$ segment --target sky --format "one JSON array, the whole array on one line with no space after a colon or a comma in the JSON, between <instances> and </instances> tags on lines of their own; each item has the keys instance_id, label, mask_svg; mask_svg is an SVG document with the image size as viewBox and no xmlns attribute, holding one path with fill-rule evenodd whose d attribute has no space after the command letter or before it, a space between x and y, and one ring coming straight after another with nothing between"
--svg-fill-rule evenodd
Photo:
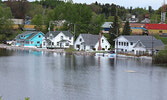
<instances>
[{"instance_id":1,"label":"sky","mask_svg":"<svg viewBox=\"0 0 167 100\"><path fill-rule=\"evenodd\" d=\"M96 1L99 3L103 4L107 3L112 4L113 3L117 5L124 6L126 8L130 8L131 5L133 8L139 7L142 7L148 9L148 6L152 6L153 9L156 10L161 6L162 6L162 5L164 1L165 0L73 0L74 3L85 3L90 4L95 2ZM28 0L31 1L35 1L33 0Z\"/></svg>"}]
</instances>

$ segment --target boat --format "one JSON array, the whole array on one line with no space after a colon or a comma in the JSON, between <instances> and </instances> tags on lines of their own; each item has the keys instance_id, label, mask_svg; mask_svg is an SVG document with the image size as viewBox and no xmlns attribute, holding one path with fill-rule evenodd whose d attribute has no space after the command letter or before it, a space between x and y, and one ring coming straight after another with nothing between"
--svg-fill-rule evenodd
<instances>
[{"instance_id":1,"label":"boat","mask_svg":"<svg viewBox=\"0 0 167 100\"><path fill-rule=\"evenodd\" d=\"M95 56L99 56L106 57L114 59L116 56L116 54L114 53L96 53Z\"/></svg>"}]
</instances>

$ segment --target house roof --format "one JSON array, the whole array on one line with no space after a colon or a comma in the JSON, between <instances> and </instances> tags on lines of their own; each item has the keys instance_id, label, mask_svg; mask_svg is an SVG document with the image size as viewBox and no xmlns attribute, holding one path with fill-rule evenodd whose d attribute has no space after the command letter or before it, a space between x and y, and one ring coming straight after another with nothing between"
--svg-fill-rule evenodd
<instances>
[{"instance_id":1,"label":"house roof","mask_svg":"<svg viewBox=\"0 0 167 100\"><path fill-rule=\"evenodd\" d=\"M138 41L136 45L134 47L139 43L142 43L145 47L146 48L152 48L153 46L154 49L161 50L164 48L164 45L161 40L155 40L153 41Z\"/></svg>"},{"instance_id":2,"label":"house roof","mask_svg":"<svg viewBox=\"0 0 167 100\"><path fill-rule=\"evenodd\" d=\"M16 39L20 39L20 35L26 36L24 35L32 34L27 38L25 39L31 39L32 38L39 33L41 32L39 31L26 31L24 32L23 33L16 36Z\"/></svg>"},{"instance_id":3,"label":"house roof","mask_svg":"<svg viewBox=\"0 0 167 100\"><path fill-rule=\"evenodd\" d=\"M145 24L145 28L148 29L152 29L163 30L167 30L167 24Z\"/></svg>"},{"instance_id":4,"label":"house roof","mask_svg":"<svg viewBox=\"0 0 167 100\"><path fill-rule=\"evenodd\" d=\"M100 27L105 28L110 28L111 24L113 24L113 22L106 22Z\"/></svg>"},{"instance_id":5,"label":"house roof","mask_svg":"<svg viewBox=\"0 0 167 100\"><path fill-rule=\"evenodd\" d=\"M121 35L129 41L132 42L136 42L140 40L141 41L152 41L152 38L154 40L158 40L156 38L151 36L146 36L136 35L132 36L134 35Z\"/></svg>"},{"instance_id":6,"label":"house roof","mask_svg":"<svg viewBox=\"0 0 167 100\"><path fill-rule=\"evenodd\" d=\"M86 45L90 45L93 46L97 43L99 39L99 35L85 34L80 34L84 40L84 42Z\"/></svg>"},{"instance_id":7,"label":"house roof","mask_svg":"<svg viewBox=\"0 0 167 100\"><path fill-rule=\"evenodd\" d=\"M72 32L66 31L51 31L49 32L51 33L47 32L46 37L49 37L49 34L51 34L55 37L60 33L62 32L63 34L69 37L73 37L74 36L70 33Z\"/></svg>"}]
</instances>

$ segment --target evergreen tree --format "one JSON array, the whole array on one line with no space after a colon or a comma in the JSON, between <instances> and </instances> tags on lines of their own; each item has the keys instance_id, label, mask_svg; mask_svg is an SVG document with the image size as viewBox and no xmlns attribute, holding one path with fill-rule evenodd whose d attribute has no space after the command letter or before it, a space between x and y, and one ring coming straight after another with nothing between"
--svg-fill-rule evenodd
<instances>
[{"instance_id":1,"label":"evergreen tree","mask_svg":"<svg viewBox=\"0 0 167 100\"><path fill-rule=\"evenodd\" d=\"M114 17L114 21L110 29L110 41L109 41L112 46L114 46L115 42L114 43L114 39L118 37L119 33L119 27L118 16L116 14Z\"/></svg>"},{"instance_id":2,"label":"evergreen tree","mask_svg":"<svg viewBox=\"0 0 167 100\"><path fill-rule=\"evenodd\" d=\"M131 33L130 24L129 26L129 21L126 21L125 26L124 26L122 35L130 35Z\"/></svg>"}]
</instances>

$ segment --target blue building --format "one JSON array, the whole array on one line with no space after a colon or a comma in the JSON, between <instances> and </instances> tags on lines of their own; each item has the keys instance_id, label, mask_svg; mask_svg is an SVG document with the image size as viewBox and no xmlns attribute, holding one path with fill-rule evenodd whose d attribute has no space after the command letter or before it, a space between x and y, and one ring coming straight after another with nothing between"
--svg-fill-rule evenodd
<instances>
[{"instance_id":1,"label":"blue building","mask_svg":"<svg viewBox=\"0 0 167 100\"><path fill-rule=\"evenodd\" d=\"M21 34L17 35L15 39L16 39L16 44L14 45L18 46L31 47L41 47L42 46L42 42L44 35L42 32L36 31L26 31Z\"/></svg>"}]
</instances>

